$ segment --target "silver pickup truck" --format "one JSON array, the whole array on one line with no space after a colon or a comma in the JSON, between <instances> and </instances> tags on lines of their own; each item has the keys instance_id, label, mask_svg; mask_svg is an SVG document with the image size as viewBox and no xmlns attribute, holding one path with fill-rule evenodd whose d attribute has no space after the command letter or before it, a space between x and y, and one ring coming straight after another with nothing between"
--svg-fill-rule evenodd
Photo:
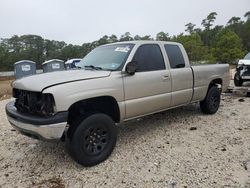
<instances>
[{"instance_id":1,"label":"silver pickup truck","mask_svg":"<svg viewBox=\"0 0 250 188\"><path fill-rule=\"evenodd\" d=\"M69 150L72 157L79 163L85 166L93 166L105 160L112 152L117 140L116 124L140 117L191 103L200 102L201 111L206 114L215 114L220 104L220 93L228 88L229 82L229 66L225 64L194 66L190 66L187 54L181 44L172 42L146 41L129 41L100 46L89 53L78 65L79 70L73 70L47 73L26 77L13 82L13 95L15 99L6 105L6 114L11 125L22 134L45 140L67 140L69 144Z\"/></svg>"}]
</instances>

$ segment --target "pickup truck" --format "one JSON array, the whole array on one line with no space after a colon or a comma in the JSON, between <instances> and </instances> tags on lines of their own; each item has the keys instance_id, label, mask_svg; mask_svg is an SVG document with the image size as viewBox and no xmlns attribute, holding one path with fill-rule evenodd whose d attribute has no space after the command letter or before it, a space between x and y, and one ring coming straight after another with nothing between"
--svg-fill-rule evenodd
<instances>
[{"instance_id":1,"label":"pickup truck","mask_svg":"<svg viewBox=\"0 0 250 188\"><path fill-rule=\"evenodd\" d=\"M181 44L173 42L149 41L129 41L104 45L96 48L83 58L78 65L79 70L71 70L47 73L30 76L17 80L12 83L14 99L6 105L6 114L11 125L17 130L25 135L45 140L67 140L69 147L69 153L76 161L84 166L93 166L107 159L114 149L117 138L117 124L143 116L174 108L191 103L199 102L201 111L206 114L215 114L220 106L220 95L222 91L226 90L229 84L229 66L226 64L191 66L184 48Z\"/></svg>"},{"instance_id":2,"label":"pickup truck","mask_svg":"<svg viewBox=\"0 0 250 188\"><path fill-rule=\"evenodd\" d=\"M236 72L234 78L234 82L235 86L242 86L244 82L249 81L250 81L250 52L243 58L245 59L240 59L236 68Z\"/></svg>"}]
</instances>

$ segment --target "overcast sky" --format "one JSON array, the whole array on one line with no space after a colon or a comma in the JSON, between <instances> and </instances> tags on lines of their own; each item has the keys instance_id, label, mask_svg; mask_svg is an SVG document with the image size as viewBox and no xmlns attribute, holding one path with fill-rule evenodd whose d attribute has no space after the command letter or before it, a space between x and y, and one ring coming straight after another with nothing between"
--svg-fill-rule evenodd
<instances>
[{"instance_id":1,"label":"overcast sky","mask_svg":"<svg viewBox=\"0 0 250 188\"><path fill-rule=\"evenodd\" d=\"M217 12L218 14L215 24L225 25L228 20L233 16L243 17L246 12L250 10L250 0L136 0L90 0L86 1L82 0L0 0L0 38L8 38L13 35L34 34L39 35L47 39L62 40L68 43L77 44L81 44L85 42L91 42L98 39L104 35L109 35L114 34L119 37L128 30L133 36L137 34L142 35L150 35L154 37L158 32L162 31L167 32L171 35L175 35L185 31L185 24L191 22L195 24L199 27L202 20L211 12Z\"/></svg>"}]
</instances>

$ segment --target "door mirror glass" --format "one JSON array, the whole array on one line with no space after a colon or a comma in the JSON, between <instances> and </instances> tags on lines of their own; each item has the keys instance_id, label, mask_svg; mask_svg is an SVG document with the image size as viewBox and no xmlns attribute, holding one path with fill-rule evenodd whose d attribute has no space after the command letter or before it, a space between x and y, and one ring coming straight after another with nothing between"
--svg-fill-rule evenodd
<instances>
[{"instance_id":1,"label":"door mirror glass","mask_svg":"<svg viewBox=\"0 0 250 188\"><path fill-rule=\"evenodd\" d=\"M134 61L130 62L127 64L125 69L128 74L130 75L134 75L136 71L136 63L137 62Z\"/></svg>"}]
</instances>

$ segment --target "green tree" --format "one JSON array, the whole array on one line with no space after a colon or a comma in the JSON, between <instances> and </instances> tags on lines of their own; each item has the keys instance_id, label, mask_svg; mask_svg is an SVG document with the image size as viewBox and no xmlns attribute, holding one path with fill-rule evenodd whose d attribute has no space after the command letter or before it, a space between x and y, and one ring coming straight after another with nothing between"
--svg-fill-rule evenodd
<instances>
[{"instance_id":1,"label":"green tree","mask_svg":"<svg viewBox=\"0 0 250 188\"><path fill-rule=\"evenodd\" d=\"M204 19L203 19L201 24L202 24L205 29L206 30L210 30L211 26L212 26L214 21L215 21L217 14L216 12L212 12Z\"/></svg>"},{"instance_id":2,"label":"green tree","mask_svg":"<svg viewBox=\"0 0 250 188\"><path fill-rule=\"evenodd\" d=\"M142 40L141 37L142 36L136 35L134 36L134 40Z\"/></svg>"},{"instance_id":3,"label":"green tree","mask_svg":"<svg viewBox=\"0 0 250 188\"><path fill-rule=\"evenodd\" d=\"M61 54L62 52L62 60L66 61L67 60L69 59L82 57L81 54L81 46L77 45L74 45L70 44L66 46L62 49Z\"/></svg>"},{"instance_id":4,"label":"green tree","mask_svg":"<svg viewBox=\"0 0 250 188\"><path fill-rule=\"evenodd\" d=\"M217 13L216 12L212 12L204 19L203 19L201 24L203 25L204 29L205 30L200 30L200 32L199 33L204 44L204 45L208 46L209 49L210 47L212 42L214 38L214 37L221 28L221 26L215 26L212 30L211 26L212 27L217 15Z\"/></svg>"},{"instance_id":5,"label":"green tree","mask_svg":"<svg viewBox=\"0 0 250 188\"><path fill-rule=\"evenodd\" d=\"M65 42L61 41L49 40L45 40L44 43L44 48L45 60L56 58L62 59L62 54L61 52L64 47L66 47L67 44Z\"/></svg>"},{"instance_id":6,"label":"green tree","mask_svg":"<svg viewBox=\"0 0 250 188\"><path fill-rule=\"evenodd\" d=\"M99 45L103 45L109 43L109 37L106 35L105 35L97 41L98 45L99 47Z\"/></svg>"},{"instance_id":7,"label":"green tree","mask_svg":"<svg viewBox=\"0 0 250 188\"><path fill-rule=\"evenodd\" d=\"M189 33L190 34L194 33L196 31L194 30L195 24L189 23L185 25L186 27L185 31Z\"/></svg>"},{"instance_id":8,"label":"green tree","mask_svg":"<svg viewBox=\"0 0 250 188\"><path fill-rule=\"evenodd\" d=\"M9 55L7 43L7 39L1 39L0 42L0 71L5 71L13 69L12 65L13 64L9 63Z\"/></svg>"},{"instance_id":9,"label":"green tree","mask_svg":"<svg viewBox=\"0 0 250 188\"><path fill-rule=\"evenodd\" d=\"M250 20L250 11L249 11L245 13L244 16L245 18L246 16L247 20Z\"/></svg>"},{"instance_id":10,"label":"green tree","mask_svg":"<svg viewBox=\"0 0 250 188\"><path fill-rule=\"evenodd\" d=\"M37 62L41 62L44 61L44 49L43 42L44 42L42 37L35 35L23 35L19 37L19 40L22 45L22 47L20 52L21 54L19 55L23 58L21 59L27 59L32 60Z\"/></svg>"},{"instance_id":11,"label":"green tree","mask_svg":"<svg viewBox=\"0 0 250 188\"><path fill-rule=\"evenodd\" d=\"M141 39L142 40L153 40L153 38L149 35L144 35L146 36L142 36Z\"/></svg>"},{"instance_id":12,"label":"green tree","mask_svg":"<svg viewBox=\"0 0 250 188\"><path fill-rule=\"evenodd\" d=\"M157 32L156 39L156 40L161 41L169 41L170 39L169 34L164 32L159 32L158 34Z\"/></svg>"},{"instance_id":13,"label":"green tree","mask_svg":"<svg viewBox=\"0 0 250 188\"><path fill-rule=\"evenodd\" d=\"M233 25L237 24L242 23L241 18L239 17L232 17L227 23L227 25Z\"/></svg>"},{"instance_id":14,"label":"green tree","mask_svg":"<svg viewBox=\"0 0 250 188\"><path fill-rule=\"evenodd\" d=\"M241 39L239 37L236 33L227 29L223 29L222 31L218 33L216 37L214 42L212 52L213 50L213 54L217 61L224 63L232 63L236 61L237 59L242 57L243 56Z\"/></svg>"},{"instance_id":15,"label":"green tree","mask_svg":"<svg viewBox=\"0 0 250 188\"><path fill-rule=\"evenodd\" d=\"M249 52L250 50L250 11L249 11L245 13L244 17L248 18L247 19L246 22L242 25L240 35L241 38L243 43L244 49Z\"/></svg>"},{"instance_id":16,"label":"green tree","mask_svg":"<svg viewBox=\"0 0 250 188\"><path fill-rule=\"evenodd\" d=\"M108 42L111 43L118 42L118 39L116 35L113 34L109 37Z\"/></svg>"},{"instance_id":17,"label":"green tree","mask_svg":"<svg viewBox=\"0 0 250 188\"><path fill-rule=\"evenodd\" d=\"M198 34L194 33L190 35L188 35L180 34L180 35L173 37L173 41L181 43L185 48L187 52L189 59L194 62L194 61L198 61L207 60L208 56L207 52L207 48L204 45L202 41L200 36Z\"/></svg>"},{"instance_id":18,"label":"green tree","mask_svg":"<svg viewBox=\"0 0 250 188\"><path fill-rule=\"evenodd\" d=\"M119 40L120 41L132 41L133 40L133 36L132 38L130 32L127 32L121 36Z\"/></svg>"}]
</instances>

